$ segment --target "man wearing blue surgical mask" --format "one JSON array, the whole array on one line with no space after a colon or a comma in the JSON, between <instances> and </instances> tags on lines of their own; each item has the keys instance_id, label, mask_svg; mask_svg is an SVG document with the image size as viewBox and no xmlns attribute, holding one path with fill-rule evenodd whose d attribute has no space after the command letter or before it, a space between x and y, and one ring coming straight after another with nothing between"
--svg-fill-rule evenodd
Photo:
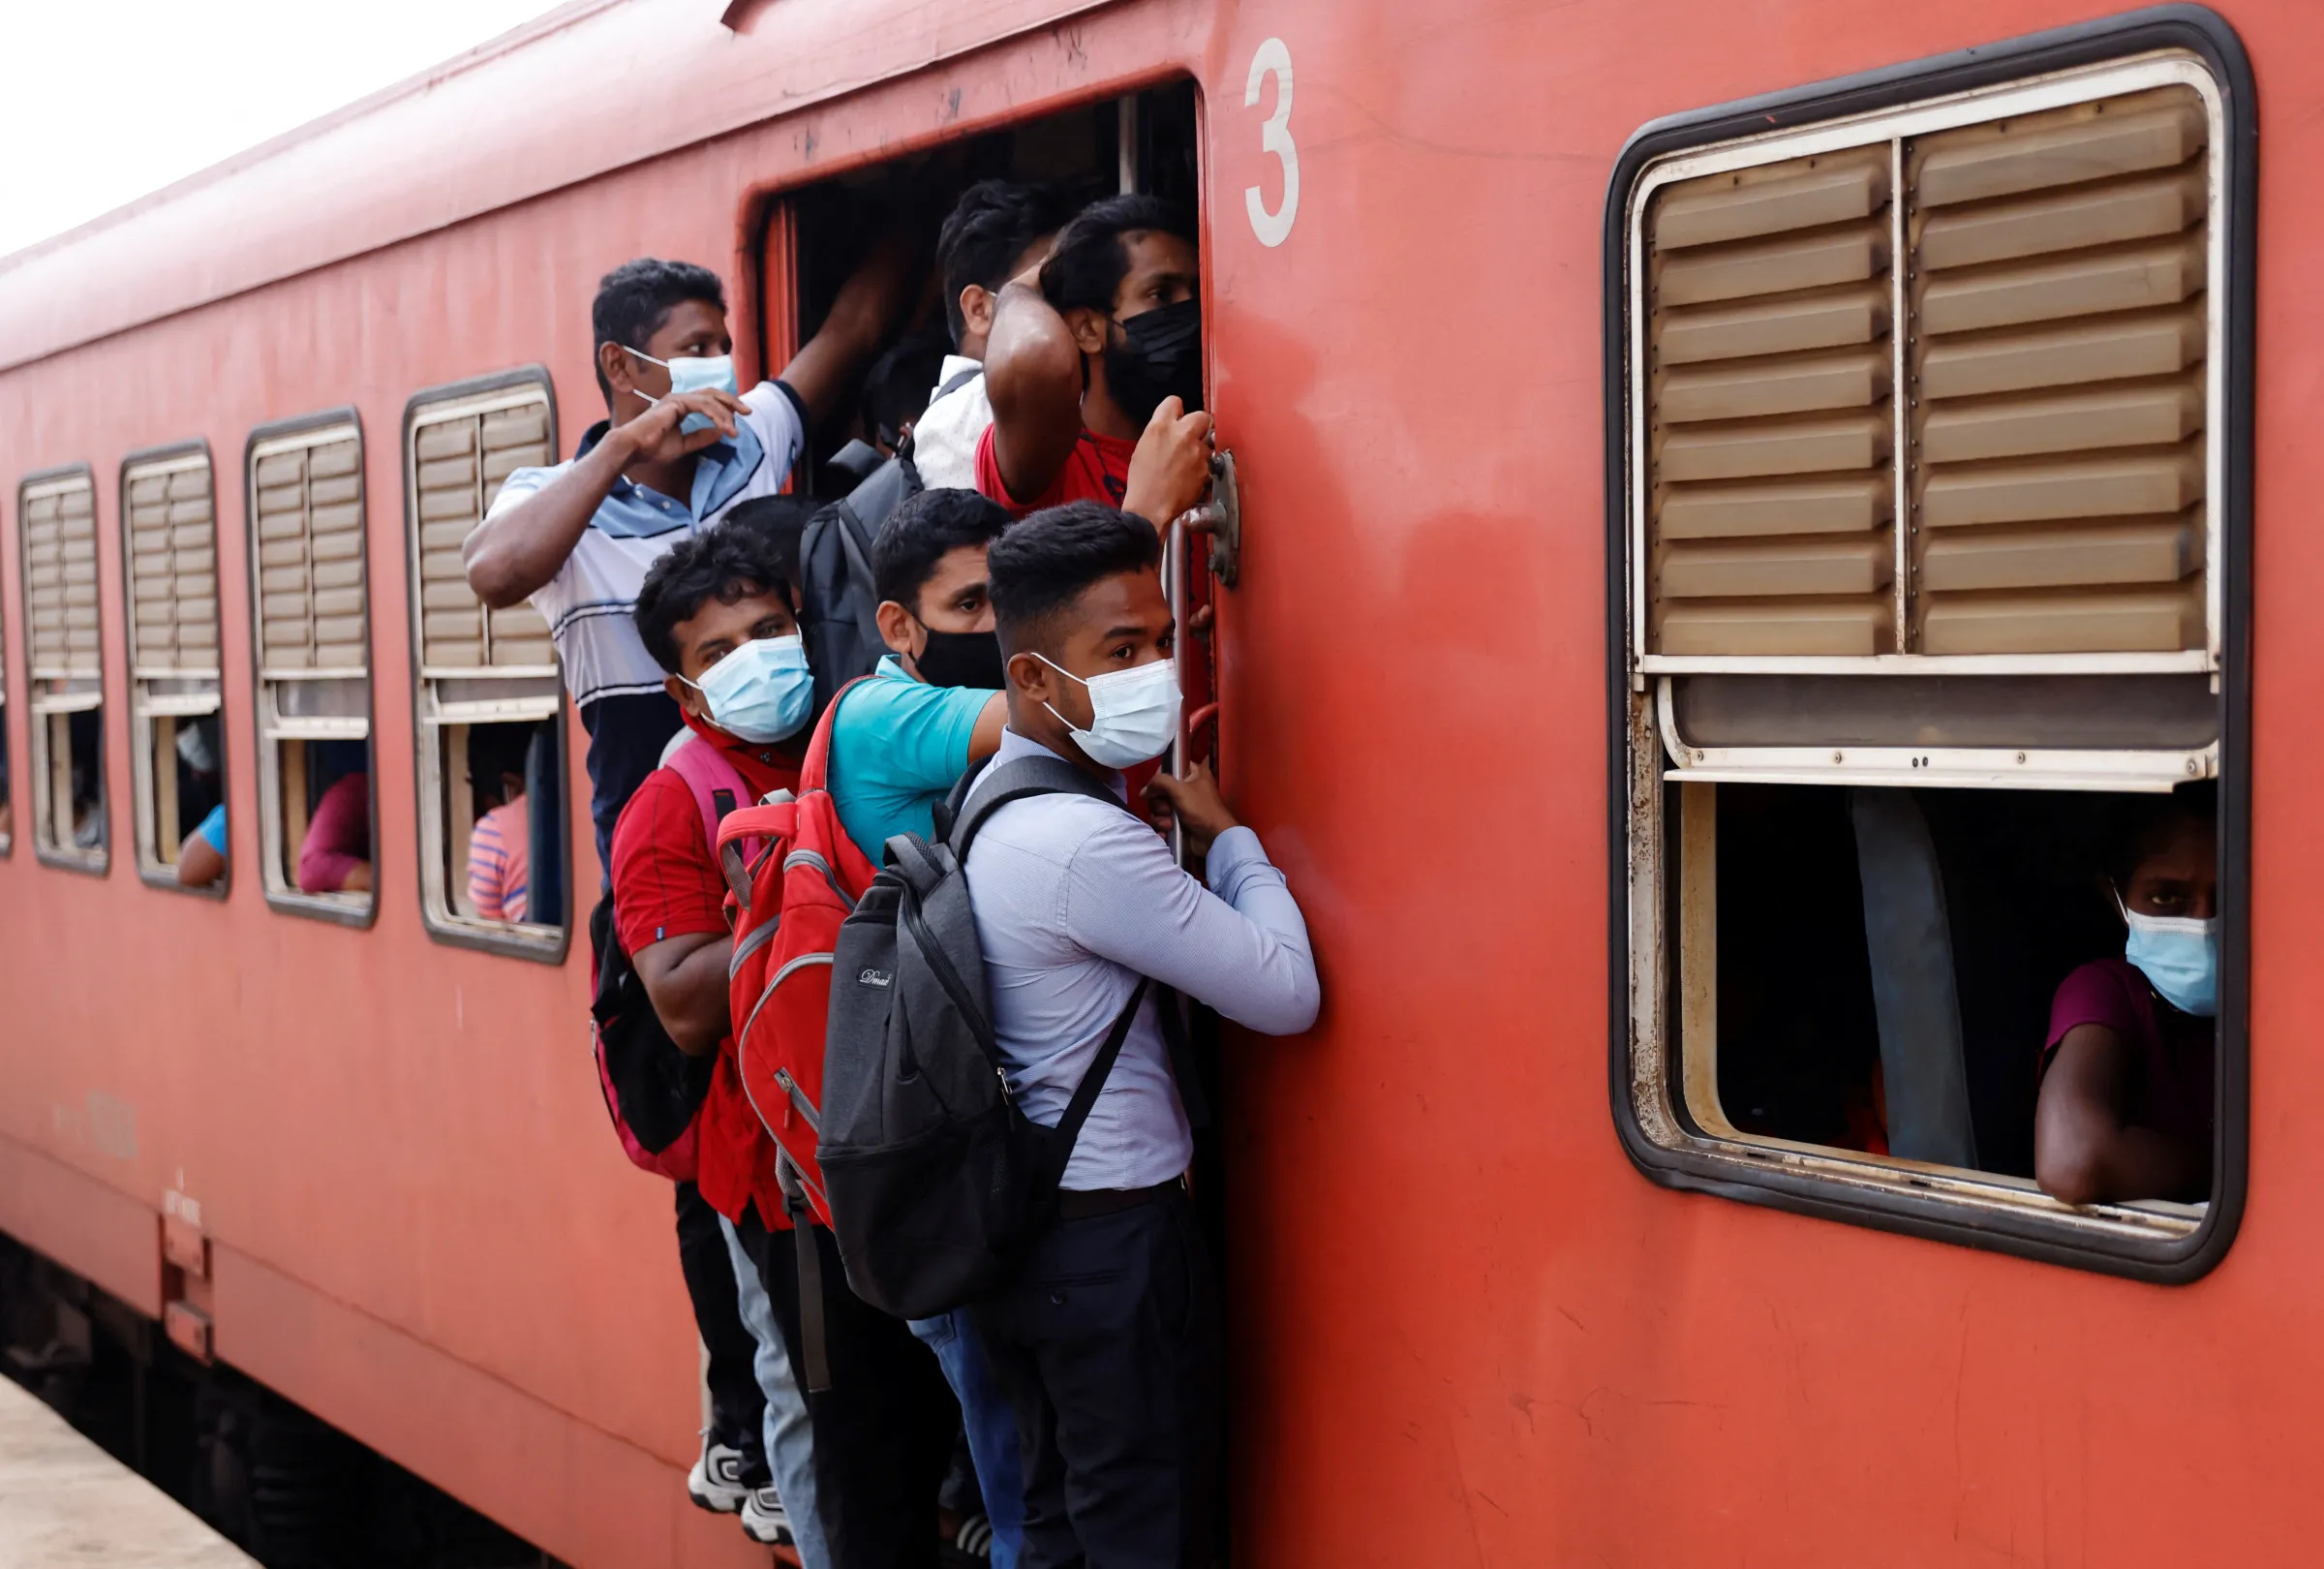
<instances>
[{"instance_id":1,"label":"man wearing blue surgical mask","mask_svg":"<svg viewBox=\"0 0 2324 1569\"><path fill-rule=\"evenodd\" d=\"M993 603L1006 663L1008 722L994 758L969 790L956 832L985 966L991 1023L1011 1096L1031 1121L1054 1128L1111 1040L1116 1048L1065 1164L1055 1221L1031 1244L1016 1276L969 1310L991 1369L1016 1414L1025 1501L1020 1569L1164 1569L1209 1560L1217 1544L1212 1486L1220 1440L1215 1287L1183 1178L1193 1154L1186 1084L1177 1073L1180 994L1262 1034L1295 1034L1313 1024L1321 999L1301 912L1253 830L1235 821L1205 766L1154 778L1147 800L1175 812L1189 846L1208 856L1206 880L1180 870L1165 841L1129 805L1120 770L1160 756L1177 736L1180 717L1171 612L1158 574L1160 540L1145 519L1092 502L1037 511L994 539L987 552ZM1019 796L1018 789L1062 781L1074 790Z\"/></svg>"},{"instance_id":2,"label":"man wearing blue surgical mask","mask_svg":"<svg viewBox=\"0 0 2324 1569\"><path fill-rule=\"evenodd\" d=\"M2054 1000L2035 1118L2035 1174L2042 1190L2067 1204L2206 1198L2211 1181L2217 1015L2219 990L2219 924L2214 795L2209 786L2192 786L2159 802L2133 805L2107 877L2107 897L2125 926L2124 956L2086 963L2063 982Z\"/></svg>"},{"instance_id":3,"label":"man wearing blue surgical mask","mask_svg":"<svg viewBox=\"0 0 2324 1569\"><path fill-rule=\"evenodd\" d=\"M821 327L776 379L742 392L737 389L722 285L715 273L690 263L651 259L628 262L603 278L593 308L594 368L609 415L584 433L572 460L547 468L518 468L503 481L483 522L461 544L470 587L492 609L531 601L546 620L589 741L593 820L609 874L613 822L681 723L660 671L638 639L631 617L645 574L669 547L719 520L738 504L780 491L816 421L836 406L902 311L910 282L911 249L901 240L880 246L839 292Z\"/></svg>"}]
</instances>

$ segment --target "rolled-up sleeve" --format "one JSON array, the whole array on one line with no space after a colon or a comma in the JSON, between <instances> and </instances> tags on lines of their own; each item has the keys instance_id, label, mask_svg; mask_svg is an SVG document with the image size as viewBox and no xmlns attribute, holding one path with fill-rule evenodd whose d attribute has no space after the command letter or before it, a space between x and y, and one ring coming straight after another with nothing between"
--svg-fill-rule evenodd
<instances>
[{"instance_id":1,"label":"rolled-up sleeve","mask_svg":"<svg viewBox=\"0 0 2324 1569\"><path fill-rule=\"evenodd\" d=\"M1209 849L1209 889L1177 867L1162 838L1134 819L1103 808L1070 861L1064 891L1066 935L1085 948L1196 998L1225 1017L1266 1034L1293 1034L1310 1028L1320 1008L1320 988L1304 920L1281 872L1269 862L1254 831L1239 826L1220 835Z\"/></svg>"}]
</instances>

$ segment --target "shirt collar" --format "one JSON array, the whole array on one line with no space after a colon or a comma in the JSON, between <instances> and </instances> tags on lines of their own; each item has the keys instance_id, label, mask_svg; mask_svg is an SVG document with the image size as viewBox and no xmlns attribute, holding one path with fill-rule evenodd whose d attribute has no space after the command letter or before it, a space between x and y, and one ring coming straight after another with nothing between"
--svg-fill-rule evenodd
<instances>
[{"instance_id":1,"label":"shirt collar","mask_svg":"<svg viewBox=\"0 0 2324 1569\"><path fill-rule=\"evenodd\" d=\"M996 767L1021 757L1035 756L1060 757L1078 768L1080 764L1039 742L1026 737L1005 725L992 765ZM1108 787L1126 804L1127 800L1127 786L1124 775L1117 770L1108 776Z\"/></svg>"},{"instance_id":2,"label":"shirt collar","mask_svg":"<svg viewBox=\"0 0 2324 1569\"><path fill-rule=\"evenodd\" d=\"M698 526L729 503L743 488L764 459L764 446L749 422L738 418L736 438L717 442L696 453L690 496L686 505L619 475L608 491L607 502L592 518L592 527L618 538L643 538L666 532L688 519ZM588 454L612 427L609 419L596 421L584 434L574 453L575 462Z\"/></svg>"},{"instance_id":3,"label":"shirt collar","mask_svg":"<svg viewBox=\"0 0 2324 1569\"><path fill-rule=\"evenodd\" d=\"M878 678L913 681L918 679L903 668L899 655L891 652L879 658L874 673Z\"/></svg>"},{"instance_id":4,"label":"shirt collar","mask_svg":"<svg viewBox=\"0 0 2324 1569\"><path fill-rule=\"evenodd\" d=\"M802 764L800 755L786 754L784 742L762 745L746 742L682 710L682 720L691 731L718 749L732 763L754 792L754 800L780 788L797 789Z\"/></svg>"}]
</instances>

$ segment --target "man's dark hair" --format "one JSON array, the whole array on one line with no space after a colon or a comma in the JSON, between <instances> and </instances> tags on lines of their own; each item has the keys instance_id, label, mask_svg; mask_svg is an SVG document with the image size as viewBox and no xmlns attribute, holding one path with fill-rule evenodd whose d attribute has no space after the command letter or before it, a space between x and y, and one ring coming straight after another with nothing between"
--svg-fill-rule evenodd
<instances>
[{"instance_id":1,"label":"man's dark hair","mask_svg":"<svg viewBox=\"0 0 2324 1569\"><path fill-rule=\"evenodd\" d=\"M1013 654L1047 642L1054 623L1090 586L1112 575L1155 570L1161 559L1161 538L1152 526L1141 517L1091 501L1077 501L1032 513L994 540L989 551L991 593L1003 648Z\"/></svg>"},{"instance_id":2,"label":"man's dark hair","mask_svg":"<svg viewBox=\"0 0 2324 1569\"><path fill-rule=\"evenodd\" d=\"M2126 897L2138 866L2151 856L2164 849L2185 825L2217 832L2217 786L2212 782L2199 782L2159 796L2125 796L2116 805L2106 870L2119 895Z\"/></svg>"},{"instance_id":3,"label":"man's dark hair","mask_svg":"<svg viewBox=\"0 0 2324 1569\"><path fill-rule=\"evenodd\" d=\"M503 776L525 778L534 730L531 724L508 723L476 725L469 731L468 769L471 781L478 790L497 796Z\"/></svg>"},{"instance_id":4,"label":"man's dark hair","mask_svg":"<svg viewBox=\"0 0 2324 1569\"><path fill-rule=\"evenodd\" d=\"M672 307L694 299L726 310L721 280L708 269L693 263L640 257L621 264L601 279L593 306L593 365L601 347L610 342L638 352L662 324ZM600 368L596 374L600 390L610 405L612 390Z\"/></svg>"},{"instance_id":5,"label":"man's dark hair","mask_svg":"<svg viewBox=\"0 0 2324 1569\"><path fill-rule=\"evenodd\" d=\"M866 436L892 450L901 443L903 429L923 414L942 370L945 352L944 338L932 331L908 335L882 354L867 373L861 396L861 411Z\"/></svg>"},{"instance_id":6,"label":"man's dark hair","mask_svg":"<svg viewBox=\"0 0 2324 1569\"><path fill-rule=\"evenodd\" d=\"M654 563L641 587L633 615L646 651L669 673L678 674L682 665L674 629L692 618L710 599L729 605L755 594L772 593L788 604L795 603L771 542L762 532L722 523L675 546Z\"/></svg>"},{"instance_id":7,"label":"man's dark hair","mask_svg":"<svg viewBox=\"0 0 2324 1569\"><path fill-rule=\"evenodd\" d=\"M971 489L938 488L924 491L906 500L879 528L872 554L875 588L881 601L894 601L917 613L919 592L933 577L942 557L961 546L989 546L1012 524L1009 512L997 503Z\"/></svg>"},{"instance_id":8,"label":"man's dark hair","mask_svg":"<svg viewBox=\"0 0 2324 1569\"><path fill-rule=\"evenodd\" d=\"M812 497L792 492L753 498L737 504L722 517L720 525L756 533L771 546L796 605L803 593L802 550L804 530L810 516L826 503Z\"/></svg>"},{"instance_id":9,"label":"man's dark hair","mask_svg":"<svg viewBox=\"0 0 2324 1569\"><path fill-rule=\"evenodd\" d=\"M1041 289L1050 305L1060 312L1082 306L1112 315L1116 292L1131 263L1123 234L1144 230L1170 233L1197 245L1197 231L1190 212L1159 198L1140 193L1105 198L1086 206L1062 229L1040 273Z\"/></svg>"},{"instance_id":10,"label":"man's dark hair","mask_svg":"<svg viewBox=\"0 0 2324 1569\"><path fill-rule=\"evenodd\" d=\"M996 292L1007 282L1017 261L1036 239L1059 227L1067 215L1061 199L1050 188L990 178L968 187L946 218L938 234L936 258L942 280L947 320L953 344L957 349L964 331L965 322L959 302L962 292L972 284Z\"/></svg>"}]
</instances>

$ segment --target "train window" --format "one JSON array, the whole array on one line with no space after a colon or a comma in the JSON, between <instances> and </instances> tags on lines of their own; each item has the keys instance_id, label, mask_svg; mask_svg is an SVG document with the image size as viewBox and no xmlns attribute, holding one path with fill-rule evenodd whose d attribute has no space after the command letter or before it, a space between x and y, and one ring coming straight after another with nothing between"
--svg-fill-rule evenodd
<instances>
[{"instance_id":1,"label":"train window","mask_svg":"<svg viewBox=\"0 0 2324 1569\"><path fill-rule=\"evenodd\" d=\"M758 231L762 266L754 284L761 364L774 375L820 325L840 290L885 229L901 223L933 232L962 192L978 180L999 177L1049 185L1065 206L1117 192L1140 189L1197 209L1199 191L1196 98L1192 82L1179 81L1000 128L788 193L765 207ZM831 418L816 434L798 473L799 487L811 495L844 495L853 478L830 461L853 439L872 440L875 410ZM918 316L899 325L885 349L924 345L931 390L949 344L944 309L933 294Z\"/></svg>"},{"instance_id":2,"label":"train window","mask_svg":"<svg viewBox=\"0 0 2324 1569\"><path fill-rule=\"evenodd\" d=\"M138 871L150 883L224 895L229 864L222 826L210 820L225 802L216 536L213 471L206 446L192 444L133 455L121 470L121 501L128 650L130 658L132 774ZM181 866L181 851L199 832L211 847Z\"/></svg>"},{"instance_id":3,"label":"train window","mask_svg":"<svg viewBox=\"0 0 2324 1569\"><path fill-rule=\"evenodd\" d=\"M460 549L513 469L555 462L555 411L547 373L537 368L421 392L406 410L404 453L413 634L419 873L423 919L440 939L552 960L563 957L568 929L565 870L566 837L562 687L548 626L530 604L486 611L467 586Z\"/></svg>"},{"instance_id":4,"label":"train window","mask_svg":"<svg viewBox=\"0 0 2324 1569\"><path fill-rule=\"evenodd\" d=\"M1615 1044L1619 1116L1634 1155L1659 1180L2151 1277L2188 1278L2219 1256L2241 1203L2242 1051L2244 469L2248 247L2238 243L2250 113L2232 43L2187 22L2183 45L2054 71L1993 54L1946 64L1944 93L1913 101L1909 72L1883 78L1889 108L1819 124L1809 103L1786 116L1712 114L1650 130L1627 153L1608 216L1621 450L1608 454L1619 643L1610 719L1627 772L1616 801L1617 866L1627 867L1626 1029ZM2057 1108L2083 1091L2072 1026L2102 990L2120 1005L2104 1027L2133 1060L2109 1109L2172 1157L2085 1184ZM2211 920L2212 989L2182 986L2139 948L2155 917ZM2178 906L2141 891L2170 869Z\"/></svg>"},{"instance_id":5,"label":"train window","mask_svg":"<svg viewBox=\"0 0 2324 1569\"><path fill-rule=\"evenodd\" d=\"M5 636L0 634L0 858L13 854L15 826L7 720L7 704ZM0 614L0 631L4 631L5 616Z\"/></svg>"},{"instance_id":6,"label":"train window","mask_svg":"<svg viewBox=\"0 0 2324 1569\"><path fill-rule=\"evenodd\" d=\"M19 509L29 687L31 805L35 852L46 863L101 874L107 870L109 849L103 746L103 678L93 479L85 467L28 477L19 488Z\"/></svg>"},{"instance_id":7,"label":"train window","mask_svg":"<svg viewBox=\"0 0 2324 1569\"><path fill-rule=\"evenodd\" d=\"M260 864L267 900L278 908L353 924L368 924L374 912L376 816L371 791L373 765L361 433L352 410L268 426L253 434L247 455L260 817Z\"/></svg>"}]
</instances>

